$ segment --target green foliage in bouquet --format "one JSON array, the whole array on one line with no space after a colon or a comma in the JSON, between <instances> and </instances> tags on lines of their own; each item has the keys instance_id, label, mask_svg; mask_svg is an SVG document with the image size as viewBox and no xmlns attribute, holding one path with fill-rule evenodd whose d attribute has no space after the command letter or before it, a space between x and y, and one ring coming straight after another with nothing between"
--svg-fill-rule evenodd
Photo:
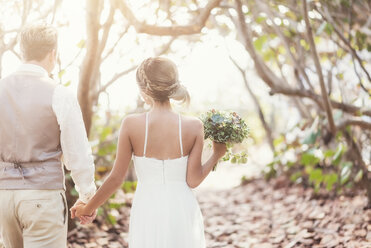
<instances>
[{"instance_id":1,"label":"green foliage in bouquet","mask_svg":"<svg viewBox=\"0 0 371 248\"><path fill-rule=\"evenodd\" d=\"M231 151L232 145L242 143L249 135L249 130L247 125L243 119L235 112L230 112L218 111L213 109L213 110L206 112L201 118L204 125L204 129L205 139L210 139L213 141L220 143L225 143L228 149L226 154L223 158L224 161L230 161L233 163L247 163L247 156L246 152L236 154Z\"/></svg>"},{"instance_id":2,"label":"green foliage in bouquet","mask_svg":"<svg viewBox=\"0 0 371 248\"><path fill-rule=\"evenodd\" d=\"M214 141L219 143L234 144L241 143L244 139L248 137L249 131L246 123L237 113L233 112L228 112L212 110L205 113L201 119L204 125L205 139L209 138Z\"/></svg>"}]
</instances>

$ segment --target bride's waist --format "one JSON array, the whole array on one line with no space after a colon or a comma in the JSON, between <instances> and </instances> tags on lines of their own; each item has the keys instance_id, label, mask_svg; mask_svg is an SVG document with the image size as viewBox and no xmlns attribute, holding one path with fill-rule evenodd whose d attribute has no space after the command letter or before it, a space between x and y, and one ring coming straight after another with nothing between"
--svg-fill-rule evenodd
<instances>
[{"instance_id":1,"label":"bride's waist","mask_svg":"<svg viewBox=\"0 0 371 248\"><path fill-rule=\"evenodd\" d=\"M137 186L137 188L148 188L152 187L156 188L161 187L168 188L185 188L189 189L189 187L186 181L184 180L185 181L173 180L175 181L169 180L161 180L163 181L157 180L142 180L138 179Z\"/></svg>"},{"instance_id":2,"label":"bride's waist","mask_svg":"<svg viewBox=\"0 0 371 248\"><path fill-rule=\"evenodd\" d=\"M139 187L141 185L145 186L150 185L148 186L155 185L180 185L189 187L185 180L181 181L182 180L140 180L139 178L137 183Z\"/></svg>"}]
</instances>

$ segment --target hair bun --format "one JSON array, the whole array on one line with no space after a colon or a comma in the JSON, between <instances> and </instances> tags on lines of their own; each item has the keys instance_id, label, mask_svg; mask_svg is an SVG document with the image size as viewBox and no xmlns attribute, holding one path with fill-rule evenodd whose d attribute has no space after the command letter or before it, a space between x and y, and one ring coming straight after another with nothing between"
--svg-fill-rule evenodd
<instances>
[{"instance_id":1,"label":"hair bun","mask_svg":"<svg viewBox=\"0 0 371 248\"><path fill-rule=\"evenodd\" d=\"M187 89L184 85L178 83L177 87L169 97L170 98L181 102L187 104L185 105L189 105L190 101L190 97L189 93Z\"/></svg>"},{"instance_id":2,"label":"hair bun","mask_svg":"<svg viewBox=\"0 0 371 248\"><path fill-rule=\"evenodd\" d=\"M143 61L137 70L136 76L138 84L143 93L151 97L153 100L161 102L168 101L170 98L176 100L189 104L190 100L189 94L187 90L184 86L179 83L178 77L178 73L176 65L170 60L166 58L158 57L150 58Z\"/></svg>"}]
</instances>

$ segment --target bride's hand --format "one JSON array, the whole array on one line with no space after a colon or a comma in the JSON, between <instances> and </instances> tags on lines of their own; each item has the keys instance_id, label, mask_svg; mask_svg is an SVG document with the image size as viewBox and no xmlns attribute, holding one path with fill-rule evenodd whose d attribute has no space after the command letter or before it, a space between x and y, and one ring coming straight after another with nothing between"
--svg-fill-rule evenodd
<instances>
[{"instance_id":1,"label":"bride's hand","mask_svg":"<svg viewBox=\"0 0 371 248\"><path fill-rule=\"evenodd\" d=\"M85 216L82 216L78 219L80 219L80 224L84 224L83 225L92 223L96 217L97 213L97 210L95 210L93 214L89 216L83 215Z\"/></svg>"},{"instance_id":2,"label":"bride's hand","mask_svg":"<svg viewBox=\"0 0 371 248\"><path fill-rule=\"evenodd\" d=\"M219 158L222 158L225 154L227 150L226 144L222 143L218 143L214 141L213 144L213 151L215 155Z\"/></svg>"},{"instance_id":3,"label":"bride's hand","mask_svg":"<svg viewBox=\"0 0 371 248\"><path fill-rule=\"evenodd\" d=\"M79 218L82 216L87 215L91 215L91 213L87 212L85 205L77 205L75 208L75 216Z\"/></svg>"},{"instance_id":4,"label":"bride's hand","mask_svg":"<svg viewBox=\"0 0 371 248\"><path fill-rule=\"evenodd\" d=\"M71 213L71 218L77 217L80 218L83 216L92 216L92 213L88 212L87 208L86 210L86 205L82 203L78 204L76 204L70 209Z\"/></svg>"}]
</instances>

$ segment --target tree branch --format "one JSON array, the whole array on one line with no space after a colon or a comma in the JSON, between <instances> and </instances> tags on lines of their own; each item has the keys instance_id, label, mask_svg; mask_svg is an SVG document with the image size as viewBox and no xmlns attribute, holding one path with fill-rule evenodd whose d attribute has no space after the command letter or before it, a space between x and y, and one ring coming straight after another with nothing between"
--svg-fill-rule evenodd
<instances>
[{"instance_id":1,"label":"tree branch","mask_svg":"<svg viewBox=\"0 0 371 248\"><path fill-rule=\"evenodd\" d=\"M331 23L331 24L333 27L335 32L338 36L349 49L350 53L351 53L352 57L356 59L359 65L368 78L369 82L371 82L371 76L364 66L361 59L358 55L354 48L352 47L350 43L342 33L330 14L326 6L324 7L325 13L324 13L320 10L317 7L316 9L327 22ZM360 80L360 84L363 89L370 95L371 95L362 83Z\"/></svg>"},{"instance_id":2,"label":"tree branch","mask_svg":"<svg viewBox=\"0 0 371 248\"><path fill-rule=\"evenodd\" d=\"M115 8L111 5L109 15L106 21L102 27L103 28L103 32L102 37L99 44L99 48L98 52L100 58L106 45L109 34L113 21L115 12Z\"/></svg>"},{"instance_id":3,"label":"tree branch","mask_svg":"<svg viewBox=\"0 0 371 248\"><path fill-rule=\"evenodd\" d=\"M258 99L252 90L250 86L246 77L246 71L239 66L237 62L233 59L231 55L229 55L229 57L232 62L239 71L242 77L247 90L250 96L253 101L258 112L259 117L267 136L269 145L273 153L275 151L273 143L272 131L265 119L265 117L262 109Z\"/></svg>"},{"instance_id":4,"label":"tree branch","mask_svg":"<svg viewBox=\"0 0 371 248\"><path fill-rule=\"evenodd\" d=\"M126 0L113 0L115 4L120 10L123 15L134 27L138 33L145 33L153 35L164 36L171 36L188 35L200 33L202 29L205 25L208 18L210 16L211 10L215 8L220 4L221 0L212 0L207 3L205 7L201 10L199 15L195 19L192 24L186 25L161 26L147 24L138 20L126 2Z\"/></svg>"},{"instance_id":5,"label":"tree branch","mask_svg":"<svg viewBox=\"0 0 371 248\"><path fill-rule=\"evenodd\" d=\"M336 127L334 123L334 119L333 119L331 103L330 103L325 84L324 79L322 72L322 68L318 57L316 46L314 42L312 30L312 28L309 21L307 6L308 8L307 0L303 0L303 10L304 18L306 25L307 34L312 54L319 80L323 101L327 116L331 133L334 135L336 131Z\"/></svg>"},{"instance_id":6,"label":"tree branch","mask_svg":"<svg viewBox=\"0 0 371 248\"><path fill-rule=\"evenodd\" d=\"M96 68L99 66L99 59L98 55L99 41L98 35L100 27L99 22L99 18L101 14L99 8L100 0L86 0L86 31L87 35L86 44L86 53L81 67L79 80L78 91L78 98L81 108L83 116L85 126L88 137L89 136L91 125L93 112L92 108L93 102L90 96L92 90L95 86L95 81L93 81L97 79L97 74L98 72Z\"/></svg>"},{"instance_id":7,"label":"tree branch","mask_svg":"<svg viewBox=\"0 0 371 248\"><path fill-rule=\"evenodd\" d=\"M345 128L350 125L357 126L361 127L363 129L367 129L371 130L371 122L366 121L361 118L357 117L359 118L353 117L355 118L347 119L343 120L337 127L340 131L341 130Z\"/></svg>"},{"instance_id":8,"label":"tree branch","mask_svg":"<svg viewBox=\"0 0 371 248\"><path fill-rule=\"evenodd\" d=\"M116 48L117 45L125 34L127 33L129 26L127 26L124 31L120 34L118 38L112 46L109 51L108 50L102 58L101 57L101 62L103 62L106 58L107 60L107 57L113 53L115 48Z\"/></svg>"},{"instance_id":9,"label":"tree branch","mask_svg":"<svg viewBox=\"0 0 371 248\"><path fill-rule=\"evenodd\" d=\"M277 77L271 70L263 61L261 57L257 53L254 48L252 40L251 29L247 24L246 26L245 16L242 10L242 5L241 0L236 0L236 9L238 16L238 23L234 22L238 27L243 39L243 44L253 60L255 64L255 68L258 74L263 81L271 90L270 94L277 94L275 93L283 94L288 96L292 96L308 98L317 103L320 108L324 109L323 102L321 96L316 94L312 91L304 89L300 89L292 88L286 85L285 84L282 79ZM371 109L362 109L358 107L346 103L342 103L332 100L330 100L331 105L336 109L340 109L350 114L358 116L362 115L366 115L371 117Z\"/></svg>"},{"instance_id":10,"label":"tree branch","mask_svg":"<svg viewBox=\"0 0 371 248\"><path fill-rule=\"evenodd\" d=\"M130 68L123 71L114 75L111 79L98 90L96 94L96 99L99 95L99 94L107 90L108 87L110 86L120 78L125 75L136 69L138 66L139 65L135 65L131 67Z\"/></svg>"},{"instance_id":11,"label":"tree branch","mask_svg":"<svg viewBox=\"0 0 371 248\"><path fill-rule=\"evenodd\" d=\"M265 1L257 1L258 5L260 6L263 11L265 11L268 16L271 20L273 24L273 29L275 33L279 36L282 41L284 46L285 46L287 52L293 63L294 68L296 68L304 78L308 86L313 90L315 90L314 89L305 71L300 62L295 56L292 52L290 48L289 42L286 37L282 32L280 28L274 21L273 19L275 16Z\"/></svg>"},{"instance_id":12,"label":"tree branch","mask_svg":"<svg viewBox=\"0 0 371 248\"><path fill-rule=\"evenodd\" d=\"M95 99L99 98L99 94L107 90L108 87L110 86L120 78L125 75L136 69L138 66L139 65L135 65L115 75L105 84L99 89L95 95ZM175 39L175 37L173 37L169 42L165 44L162 48L155 56L159 56L167 52Z\"/></svg>"}]
</instances>

